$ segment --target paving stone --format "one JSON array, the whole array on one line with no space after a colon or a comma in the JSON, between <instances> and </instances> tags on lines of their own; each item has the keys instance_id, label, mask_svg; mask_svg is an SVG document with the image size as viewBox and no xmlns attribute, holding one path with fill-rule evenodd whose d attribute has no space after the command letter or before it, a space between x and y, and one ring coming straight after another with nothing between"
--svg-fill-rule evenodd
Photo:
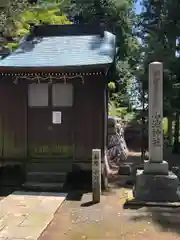
<instances>
[{"instance_id":1,"label":"paving stone","mask_svg":"<svg viewBox=\"0 0 180 240\"><path fill-rule=\"evenodd\" d=\"M39 207L44 209L45 212L55 212L56 210L62 202L64 200L62 199L63 200L57 199L45 199L40 203Z\"/></svg>"},{"instance_id":2,"label":"paving stone","mask_svg":"<svg viewBox=\"0 0 180 240\"><path fill-rule=\"evenodd\" d=\"M18 226L25 220L28 215L26 214L8 214L10 213L6 214L3 218L0 219L0 229L1 229L8 226Z\"/></svg>"},{"instance_id":3,"label":"paving stone","mask_svg":"<svg viewBox=\"0 0 180 240\"><path fill-rule=\"evenodd\" d=\"M32 213L34 214L30 214L20 225L20 226L25 227L27 227L40 226L40 227L46 225L46 227L48 223L52 220L53 216L53 214L39 213Z\"/></svg>"},{"instance_id":4,"label":"paving stone","mask_svg":"<svg viewBox=\"0 0 180 240\"><path fill-rule=\"evenodd\" d=\"M26 240L23 238L9 238L6 240ZM33 240L32 238L31 240ZM0 238L0 240L1 240L1 239Z\"/></svg>"},{"instance_id":5,"label":"paving stone","mask_svg":"<svg viewBox=\"0 0 180 240\"><path fill-rule=\"evenodd\" d=\"M14 226L16 227L10 226L12 227L8 227L4 228L1 232L0 230L0 237L4 237L5 239L5 237L9 239L16 238L23 239L21 238L28 239L37 239L40 235L43 230L38 226L38 227L20 227Z\"/></svg>"},{"instance_id":6,"label":"paving stone","mask_svg":"<svg viewBox=\"0 0 180 240\"><path fill-rule=\"evenodd\" d=\"M67 194L63 193L58 194L50 193L21 192L15 192L2 200L0 203L0 240L26 240L24 239L32 240L36 240L47 226L53 218L54 214L59 207L66 198Z\"/></svg>"},{"instance_id":7,"label":"paving stone","mask_svg":"<svg viewBox=\"0 0 180 240\"><path fill-rule=\"evenodd\" d=\"M3 211L0 210L0 220L8 213L4 211Z\"/></svg>"},{"instance_id":8,"label":"paving stone","mask_svg":"<svg viewBox=\"0 0 180 240\"><path fill-rule=\"evenodd\" d=\"M27 238L19 238L13 237L15 238L6 238L6 240L26 240ZM28 240L34 240L36 239L30 238L29 237ZM0 238L0 240L1 240L1 239Z\"/></svg>"}]
</instances>

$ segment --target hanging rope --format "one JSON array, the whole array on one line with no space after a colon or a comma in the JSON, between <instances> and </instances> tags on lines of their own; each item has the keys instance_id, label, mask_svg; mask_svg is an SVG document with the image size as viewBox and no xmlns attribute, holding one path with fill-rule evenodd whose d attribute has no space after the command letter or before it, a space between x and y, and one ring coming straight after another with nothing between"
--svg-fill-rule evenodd
<instances>
[{"instance_id":1,"label":"hanging rope","mask_svg":"<svg viewBox=\"0 0 180 240\"><path fill-rule=\"evenodd\" d=\"M30 76L31 75L27 76L29 75L25 76L27 75L23 76L22 77L22 78L27 80L34 81L38 82L39 85L41 82L48 82L52 84L53 82L53 80L62 80L60 79L64 80L64 84L68 83L67 82L67 80L75 79L80 78L82 82L83 85L84 83L84 77L81 75L69 76L63 75L65 76L51 76L53 75L45 76L36 75ZM12 82L15 84L17 84L20 77L21 76L16 76L15 80Z\"/></svg>"}]
</instances>

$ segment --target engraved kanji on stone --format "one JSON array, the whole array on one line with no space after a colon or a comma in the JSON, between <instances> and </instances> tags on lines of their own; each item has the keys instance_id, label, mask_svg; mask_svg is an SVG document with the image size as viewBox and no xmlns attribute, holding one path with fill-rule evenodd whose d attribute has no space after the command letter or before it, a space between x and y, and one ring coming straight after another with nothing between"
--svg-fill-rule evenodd
<instances>
[{"instance_id":1,"label":"engraved kanji on stone","mask_svg":"<svg viewBox=\"0 0 180 240\"><path fill-rule=\"evenodd\" d=\"M160 127L161 125L161 118L160 114L156 113L155 116L152 116L152 127Z\"/></svg>"},{"instance_id":2,"label":"engraved kanji on stone","mask_svg":"<svg viewBox=\"0 0 180 240\"><path fill-rule=\"evenodd\" d=\"M98 167L96 166L98 166L98 162L95 158L96 161L94 161L94 166Z\"/></svg>"},{"instance_id":3,"label":"engraved kanji on stone","mask_svg":"<svg viewBox=\"0 0 180 240\"><path fill-rule=\"evenodd\" d=\"M161 140L162 128L161 123L162 125L161 121L161 117L160 114L156 112L157 113L153 116L152 117L152 144L157 147L160 147L161 145Z\"/></svg>"}]
</instances>

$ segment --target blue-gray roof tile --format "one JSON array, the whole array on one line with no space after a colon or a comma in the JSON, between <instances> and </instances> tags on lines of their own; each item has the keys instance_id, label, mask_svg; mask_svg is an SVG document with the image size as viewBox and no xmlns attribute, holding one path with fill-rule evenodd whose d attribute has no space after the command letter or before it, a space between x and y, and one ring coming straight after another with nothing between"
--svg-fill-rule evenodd
<instances>
[{"instance_id":1,"label":"blue-gray roof tile","mask_svg":"<svg viewBox=\"0 0 180 240\"><path fill-rule=\"evenodd\" d=\"M109 32L105 31L103 37L97 35L61 36L34 37L34 38L28 41L26 40L22 41L18 49L13 52L8 56L4 59L0 61L0 67L21 68L31 68L54 67L71 67L75 66L100 65L104 65L112 63L114 59L116 48L115 44L116 40L115 35Z\"/></svg>"}]
</instances>

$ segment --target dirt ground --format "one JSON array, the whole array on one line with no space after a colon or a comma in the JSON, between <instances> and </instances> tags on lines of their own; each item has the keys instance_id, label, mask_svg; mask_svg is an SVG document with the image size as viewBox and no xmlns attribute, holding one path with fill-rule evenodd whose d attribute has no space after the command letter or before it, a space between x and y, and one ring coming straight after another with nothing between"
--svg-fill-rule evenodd
<instances>
[{"instance_id":1,"label":"dirt ground","mask_svg":"<svg viewBox=\"0 0 180 240\"><path fill-rule=\"evenodd\" d=\"M61 208L57 211L53 220L38 240L78 240L82 239L95 240L152 240L180 240L180 208L173 209L171 208L149 208L145 207L137 209L124 209L124 204L126 197L126 192L131 190L130 188L116 187L112 187L115 185L111 185L110 192L102 194L101 203L94 205L91 204L92 194L88 193L74 192L70 194L68 199L64 203ZM165 158L177 165L180 156L172 156L169 151ZM130 162L136 161L139 162L140 154L131 152L129 158Z\"/></svg>"},{"instance_id":2,"label":"dirt ground","mask_svg":"<svg viewBox=\"0 0 180 240\"><path fill-rule=\"evenodd\" d=\"M63 206L57 211L53 220L38 240L78 240L82 239L95 240L138 240L174 240L180 239L180 209L143 208L137 209L123 209L123 205L125 197L125 193L126 189L120 188L122 189L114 189L106 195L102 196L100 204L92 205L91 202L91 193L83 194L81 199L71 200L70 199L64 202ZM73 197L79 194L75 192ZM81 197L80 192L78 197Z\"/></svg>"}]
</instances>

